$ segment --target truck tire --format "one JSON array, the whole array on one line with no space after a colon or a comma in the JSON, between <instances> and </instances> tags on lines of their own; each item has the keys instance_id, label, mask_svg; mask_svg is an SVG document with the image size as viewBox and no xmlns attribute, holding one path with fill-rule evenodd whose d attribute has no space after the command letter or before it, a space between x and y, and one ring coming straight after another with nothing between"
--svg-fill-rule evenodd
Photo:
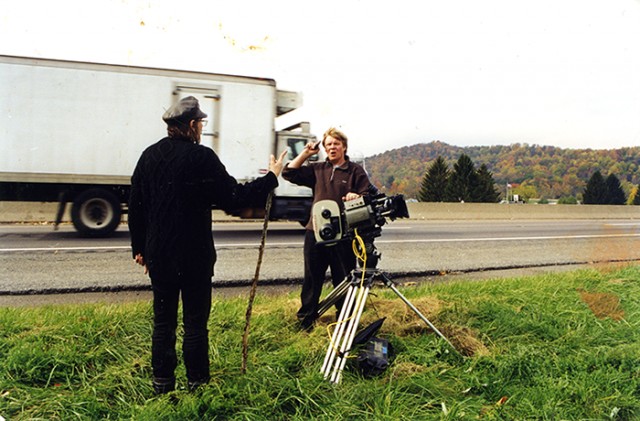
<instances>
[{"instance_id":1,"label":"truck tire","mask_svg":"<svg viewBox=\"0 0 640 421\"><path fill-rule=\"evenodd\" d=\"M74 200L71 214L72 222L75 228L82 236L89 237L104 237L108 236L114 232L120 222L122 210L118 198L112 193L103 189L90 189L79 194Z\"/></svg>"}]
</instances>

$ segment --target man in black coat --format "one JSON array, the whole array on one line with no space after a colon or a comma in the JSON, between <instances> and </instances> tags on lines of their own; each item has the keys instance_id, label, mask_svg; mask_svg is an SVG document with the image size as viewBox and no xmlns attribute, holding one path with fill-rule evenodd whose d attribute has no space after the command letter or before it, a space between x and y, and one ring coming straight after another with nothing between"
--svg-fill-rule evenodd
<instances>
[{"instance_id":1,"label":"man in black coat","mask_svg":"<svg viewBox=\"0 0 640 421\"><path fill-rule=\"evenodd\" d=\"M211 305L211 282L216 256L211 230L211 214L212 204L224 209L264 205L268 195L278 184L277 177L282 172L285 150L277 160L271 156L268 174L249 183L239 184L227 171L214 151L200 144L201 133L207 115L201 111L196 97L187 97L164 113L163 118L167 125L168 136L149 147L142 153L132 177L128 219L131 238L133 258L149 272L153 291L154 324L152 342L153 385L156 393L164 393L175 389L175 371L177 360L175 347L179 296L182 294L184 334L182 349L189 389L193 389L209 381L208 336L207 326Z\"/></svg>"}]
</instances>

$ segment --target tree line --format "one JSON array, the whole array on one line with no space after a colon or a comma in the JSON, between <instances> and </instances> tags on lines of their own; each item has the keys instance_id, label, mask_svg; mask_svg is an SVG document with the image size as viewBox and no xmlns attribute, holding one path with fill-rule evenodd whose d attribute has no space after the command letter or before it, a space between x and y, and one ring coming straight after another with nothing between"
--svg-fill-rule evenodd
<instances>
[{"instance_id":1,"label":"tree line","mask_svg":"<svg viewBox=\"0 0 640 421\"><path fill-rule=\"evenodd\" d=\"M494 203L500 200L500 194L497 189L491 172L484 163L476 170L475 165L469 156L461 154L451 170L442 156L438 156L429 166L423 178L417 200L424 202L461 202ZM600 171L596 170L589 179L582 194L583 204L620 205L627 205L627 197L618 177L614 174L610 174L605 178ZM640 205L640 194L635 194L639 190L636 186L630 205ZM577 200L565 200L558 202L564 204L576 204Z\"/></svg>"},{"instance_id":2,"label":"tree line","mask_svg":"<svg viewBox=\"0 0 640 421\"><path fill-rule=\"evenodd\" d=\"M484 164L491 173L503 197L505 196L505 187L508 183L513 186L513 193L518 194L522 197L573 202L582 201L586 183L596 170L600 170L602 174L615 174L618 178L629 202L633 200L640 180L640 146L606 150L580 149L568 149L551 146L530 145L517 143L509 145L461 147L455 146L439 141L432 141L398 148L366 158L366 165L373 182L390 194L402 193L409 198L418 198L425 172L438 156L442 156L448 165L452 166L461 154L465 154L475 162Z\"/></svg>"}]
</instances>

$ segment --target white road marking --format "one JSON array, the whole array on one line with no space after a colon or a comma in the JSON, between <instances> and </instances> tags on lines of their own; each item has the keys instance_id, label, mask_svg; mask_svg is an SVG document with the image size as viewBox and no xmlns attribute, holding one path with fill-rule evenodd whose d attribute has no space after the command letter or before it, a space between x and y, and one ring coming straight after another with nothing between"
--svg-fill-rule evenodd
<instances>
[{"instance_id":1,"label":"white road marking","mask_svg":"<svg viewBox=\"0 0 640 421\"><path fill-rule=\"evenodd\" d=\"M444 243L451 242L455 243L470 242L515 241L525 241L569 239L587 239L640 237L640 233L634 233L630 234L605 234L583 235L549 236L509 237L465 238L456 239L452 238L437 239L385 240L376 240L376 243L394 244L397 243ZM55 247L16 248L0 248L0 253L22 252L63 251L94 251L131 250L130 246L64 247ZM216 248L244 248L259 247L259 242L254 243L224 243L216 244ZM285 242L269 243L267 240L267 246L302 246L303 242Z\"/></svg>"},{"instance_id":2,"label":"white road marking","mask_svg":"<svg viewBox=\"0 0 640 421\"><path fill-rule=\"evenodd\" d=\"M131 246L108 246L86 247L57 247L54 246L50 247L45 247L23 248L0 248L0 252L13 252L36 251L87 251L96 250L94 251L103 250L131 250Z\"/></svg>"},{"instance_id":3,"label":"white road marking","mask_svg":"<svg viewBox=\"0 0 640 421\"><path fill-rule=\"evenodd\" d=\"M472 238L450 239L424 239L402 240L380 240L379 243L406 243L410 242L417 243L431 243L454 242L478 242L501 241L511 241L534 240L572 239L608 238L627 237L640 237L640 233L636 234L613 234L591 235L581 235L559 236L543 236L521 237Z\"/></svg>"}]
</instances>

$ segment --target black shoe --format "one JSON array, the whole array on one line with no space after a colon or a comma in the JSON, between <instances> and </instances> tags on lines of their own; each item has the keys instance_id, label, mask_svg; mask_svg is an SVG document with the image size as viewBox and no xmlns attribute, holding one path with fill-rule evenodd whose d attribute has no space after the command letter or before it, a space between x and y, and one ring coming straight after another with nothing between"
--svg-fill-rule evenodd
<instances>
[{"instance_id":1,"label":"black shoe","mask_svg":"<svg viewBox=\"0 0 640 421\"><path fill-rule=\"evenodd\" d=\"M153 377L153 387L155 395L165 394L174 390L175 390L175 378L165 378Z\"/></svg>"},{"instance_id":2,"label":"black shoe","mask_svg":"<svg viewBox=\"0 0 640 421\"><path fill-rule=\"evenodd\" d=\"M303 320L298 321L297 326L298 330L309 333L313 331L314 327L314 321L316 320L310 319L312 320L305 319Z\"/></svg>"}]
</instances>

